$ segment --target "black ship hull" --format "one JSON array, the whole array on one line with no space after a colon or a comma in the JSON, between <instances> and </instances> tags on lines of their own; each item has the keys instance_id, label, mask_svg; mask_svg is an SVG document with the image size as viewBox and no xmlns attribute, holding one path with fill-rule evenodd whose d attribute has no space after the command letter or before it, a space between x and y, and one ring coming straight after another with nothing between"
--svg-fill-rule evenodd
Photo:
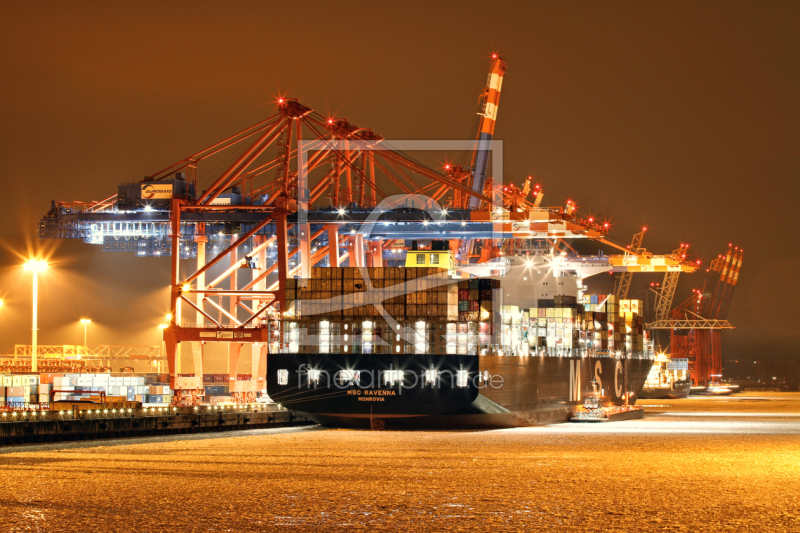
<instances>
[{"instance_id":1,"label":"black ship hull","mask_svg":"<svg viewBox=\"0 0 800 533\"><path fill-rule=\"evenodd\" d=\"M643 388L639 395L639 398L644 399L675 399L688 398L691 390L691 382L682 382L684 383L675 384L671 387Z\"/></svg>"},{"instance_id":2,"label":"black ship hull","mask_svg":"<svg viewBox=\"0 0 800 533\"><path fill-rule=\"evenodd\" d=\"M568 421L584 398L596 391L604 406L635 402L652 364L651 360L607 357L531 357L416 354L272 354L268 356L267 390L273 400L325 426L334 427L405 429L442 428L507 428Z\"/></svg>"}]
</instances>

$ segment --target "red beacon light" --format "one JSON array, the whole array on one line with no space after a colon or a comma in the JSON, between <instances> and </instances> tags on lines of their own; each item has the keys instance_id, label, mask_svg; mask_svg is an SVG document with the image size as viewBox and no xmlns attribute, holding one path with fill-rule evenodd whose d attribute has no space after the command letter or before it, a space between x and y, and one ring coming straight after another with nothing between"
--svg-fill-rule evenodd
<instances>
[{"instance_id":1,"label":"red beacon light","mask_svg":"<svg viewBox=\"0 0 800 533\"><path fill-rule=\"evenodd\" d=\"M645 226L646 227L642 227L642 231L647 231L647 227Z\"/></svg>"}]
</instances>

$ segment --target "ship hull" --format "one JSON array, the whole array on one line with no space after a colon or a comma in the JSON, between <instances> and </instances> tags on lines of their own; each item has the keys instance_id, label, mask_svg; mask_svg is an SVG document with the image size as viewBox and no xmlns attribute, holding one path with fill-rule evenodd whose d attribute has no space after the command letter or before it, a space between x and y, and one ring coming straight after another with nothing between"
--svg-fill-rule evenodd
<instances>
[{"instance_id":1,"label":"ship hull","mask_svg":"<svg viewBox=\"0 0 800 533\"><path fill-rule=\"evenodd\" d=\"M687 383L677 384L672 387L643 388L639 394L639 398L644 399L675 399L688 398L691 390L691 382L685 382Z\"/></svg>"},{"instance_id":2,"label":"ship hull","mask_svg":"<svg viewBox=\"0 0 800 533\"><path fill-rule=\"evenodd\" d=\"M629 402L635 402L653 362L646 359L620 359L605 357L525 357L416 354L272 354L268 356L267 390L273 400L326 426L333 427L404 429L491 428L519 427L568 421L583 399L596 391L603 405L623 405L627 396ZM391 381L397 374L402 369L402 381Z\"/></svg>"}]
</instances>

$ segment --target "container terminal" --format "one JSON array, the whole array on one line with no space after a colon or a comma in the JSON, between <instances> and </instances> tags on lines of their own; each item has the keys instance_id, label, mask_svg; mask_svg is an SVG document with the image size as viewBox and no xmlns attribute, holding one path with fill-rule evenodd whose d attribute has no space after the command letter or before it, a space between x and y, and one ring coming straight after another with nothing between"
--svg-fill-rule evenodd
<instances>
[{"instance_id":1,"label":"container terminal","mask_svg":"<svg viewBox=\"0 0 800 533\"><path fill-rule=\"evenodd\" d=\"M691 257L686 242L666 254L655 254L642 247L646 227L626 246L609 238L610 224L585 213L572 201L545 208L543 187L530 176L505 180L492 142L507 63L493 54L486 86L480 92L474 139L467 149L436 169L417 160L407 152L443 148L390 140L343 117L323 116L292 98L278 97L274 115L138 181L119 179L117 192L97 201L53 201L36 229L38 239L74 239L136 257L162 257L171 264L168 322L163 327L163 347L38 346L35 326L31 345L19 345L0 361L3 419L56 420L123 414L123 420L181 416L189 428L206 424L191 416L213 416L219 422L219 413L261 413L258 424L282 416L334 426L374 428L509 427L564 421L587 409L632 416L637 398L682 397L691 385L706 388L721 377L721 331L732 327L727 319L744 252L732 244L707 267ZM225 343L230 374L204 374L203 365L207 343ZM705 280L685 302L672 305L680 275L705 272ZM663 273L663 282L650 284L645 300L628 297L634 273ZM603 272L617 276L613 292L592 295L584 281ZM584 238L608 251L582 256L571 243ZM246 343L253 352L250 373L238 373L240 353ZM160 373L131 373L130 360L149 360ZM181 345L190 345L192 368L181 368ZM35 278L47 265L38 257L27 263ZM444 150L463 151L463 141Z\"/></svg>"}]
</instances>

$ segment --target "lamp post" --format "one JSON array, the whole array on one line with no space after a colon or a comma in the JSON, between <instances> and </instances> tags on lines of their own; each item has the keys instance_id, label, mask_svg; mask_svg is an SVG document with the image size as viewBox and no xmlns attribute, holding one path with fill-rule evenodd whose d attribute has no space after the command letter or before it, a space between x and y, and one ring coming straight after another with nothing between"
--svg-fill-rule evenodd
<instances>
[{"instance_id":1,"label":"lamp post","mask_svg":"<svg viewBox=\"0 0 800 533\"><path fill-rule=\"evenodd\" d=\"M161 333L161 340L159 348L160 352L159 356L160 354L162 357L166 350L165 347L165 343L163 339L163 334L164 330L168 328L170 324L162 324L157 325ZM160 373L161 369L161 360L159 359L158 367L157 368ZM172 315L168 314L165 318L168 320L171 320Z\"/></svg>"},{"instance_id":2,"label":"lamp post","mask_svg":"<svg viewBox=\"0 0 800 533\"><path fill-rule=\"evenodd\" d=\"M38 355L38 274L45 271L48 266L45 260L32 258L27 261L23 265L26 270L32 273L32 349L31 372L38 372L38 367L37 363Z\"/></svg>"},{"instance_id":3,"label":"lamp post","mask_svg":"<svg viewBox=\"0 0 800 533\"><path fill-rule=\"evenodd\" d=\"M84 318L80 320L80 322L84 327L84 355L87 355L88 351L87 337L87 333L88 325L92 322L91 319L85 318Z\"/></svg>"}]
</instances>

